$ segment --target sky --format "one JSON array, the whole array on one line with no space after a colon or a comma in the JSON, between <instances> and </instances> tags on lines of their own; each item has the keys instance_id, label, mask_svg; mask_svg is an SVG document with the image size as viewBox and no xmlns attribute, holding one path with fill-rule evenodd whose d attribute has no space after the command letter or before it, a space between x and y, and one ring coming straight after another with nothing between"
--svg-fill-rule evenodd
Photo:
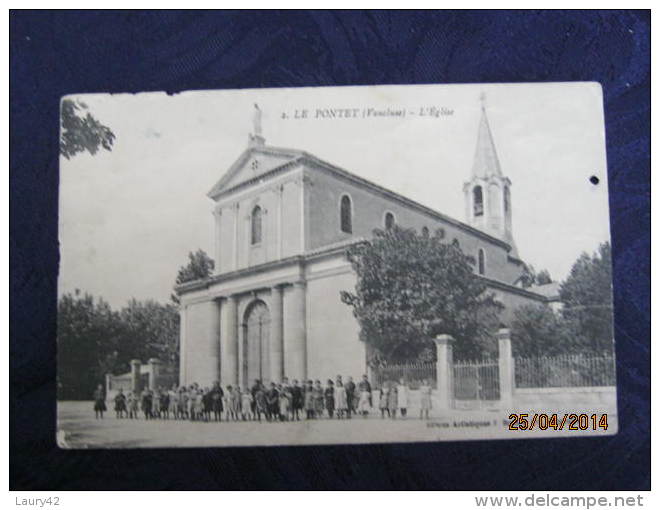
<instances>
[{"instance_id":1,"label":"sky","mask_svg":"<svg viewBox=\"0 0 660 510\"><path fill-rule=\"evenodd\" d=\"M106 299L113 307L122 307L130 298L168 301L178 268L187 262L187 253L201 248L214 256L212 201L205 195L247 147L248 134L252 131L253 104L257 102L263 113L263 134L267 145L300 149L464 222L463 183L470 178L483 95L503 174L512 180L512 230L521 258L538 269L548 269L555 280L562 281L581 252L594 252L600 243L610 239L602 91L596 83L509 84L505 85L425 85L262 89L129 94L86 94L67 96L84 101L91 113L117 135L113 150L60 159L60 200L59 233L61 253L59 295L78 289ZM362 116L363 110L417 112L403 116ZM328 110L357 110L358 117L331 116ZM420 116L420 112L445 111L444 115ZM601 180L597 186L588 181L593 174Z\"/></svg>"}]
</instances>

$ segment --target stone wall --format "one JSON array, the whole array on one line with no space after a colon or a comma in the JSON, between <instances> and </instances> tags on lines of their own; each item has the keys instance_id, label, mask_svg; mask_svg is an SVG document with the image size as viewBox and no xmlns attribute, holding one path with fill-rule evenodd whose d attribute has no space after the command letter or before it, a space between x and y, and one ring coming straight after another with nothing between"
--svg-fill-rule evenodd
<instances>
[{"instance_id":1,"label":"stone wall","mask_svg":"<svg viewBox=\"0 0 660 510\"><path fill-rule=\"evenodd\" d=\"M510 261L507 252L501 245L460 227L378 193L365 187L320 170L306 169L306 173L311 181L311 186L305 188L310 197L309 203L314 205L308 210L309 234L308 248L314 249L347 240L353 237L371 237L374 228L384 228L384 219L387 212L394 214L396 223L400 226L414 228L419 232L425 226L432 232L439 228L444 229L447 242L457 239L464 253L472 255L477 261L478 249L484 249L486 276L510 284L516 280L521 273L521 266ZM340 230L340 213L339 204L344 193L351 198L353 210L353 234L347 234Z\"/></svg>"}]
</instances>

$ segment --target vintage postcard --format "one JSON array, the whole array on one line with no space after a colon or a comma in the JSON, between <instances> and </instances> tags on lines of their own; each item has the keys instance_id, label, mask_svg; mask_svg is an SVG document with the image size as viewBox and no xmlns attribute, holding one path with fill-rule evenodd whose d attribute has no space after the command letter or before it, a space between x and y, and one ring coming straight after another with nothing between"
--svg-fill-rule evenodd
<instances>
[{"instance_id":1,"label":"vintage postcard","mask_svg":"<svg viewBox=\"0 0 660 510\"><path fill-rule=\"evenodd\" d=\"M612 278L603 103L600 85L592 83L379 86L199 91L167 93L68 95L61 100L60 165L60 266L58 305L58 445L63 448L201 447L410 442L609 435L617 433L615 362L612 317Z\"/></svg>"}]
</instances>

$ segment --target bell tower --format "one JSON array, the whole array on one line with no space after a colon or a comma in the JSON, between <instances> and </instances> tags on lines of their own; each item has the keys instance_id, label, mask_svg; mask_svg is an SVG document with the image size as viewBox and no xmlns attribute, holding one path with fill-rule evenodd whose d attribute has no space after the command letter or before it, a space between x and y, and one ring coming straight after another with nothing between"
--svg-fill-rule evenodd
<instances>
[{"instance_id":1,"label":"bell tower","mask_svg":"<svg viewBox=\"0 0 660 510\"><path fill-rule=\"evenodd\" d=\"M486 111L485 94L480 95L481 109L481 116L478 130L477 141L470 179L463 186L466 210L466 220L468 224L504 241L512 246L511 254L517 257L517 251L512 233L512 221L511 181L506 177L502 173Z\"/></svg>"}]
</instances>

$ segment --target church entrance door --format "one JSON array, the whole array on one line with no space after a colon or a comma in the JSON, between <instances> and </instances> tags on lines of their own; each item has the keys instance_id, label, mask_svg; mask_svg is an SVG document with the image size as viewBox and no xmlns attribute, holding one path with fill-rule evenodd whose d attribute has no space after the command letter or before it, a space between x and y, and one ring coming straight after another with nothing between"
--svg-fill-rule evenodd
<instances>
[{"instance_id":1,"label":"church entrance door","mask_svg":"<svg viewBox=\"0 0 660 510\"><path fill-rule=\"evenodd\" d=\"M265 380L269 379L269 345L270 315L267 305L262 301L256 301L248 306L245 315L244 330L243 369L243 387L249 387L255 379Z\"/></svg>"}]
</instances>

